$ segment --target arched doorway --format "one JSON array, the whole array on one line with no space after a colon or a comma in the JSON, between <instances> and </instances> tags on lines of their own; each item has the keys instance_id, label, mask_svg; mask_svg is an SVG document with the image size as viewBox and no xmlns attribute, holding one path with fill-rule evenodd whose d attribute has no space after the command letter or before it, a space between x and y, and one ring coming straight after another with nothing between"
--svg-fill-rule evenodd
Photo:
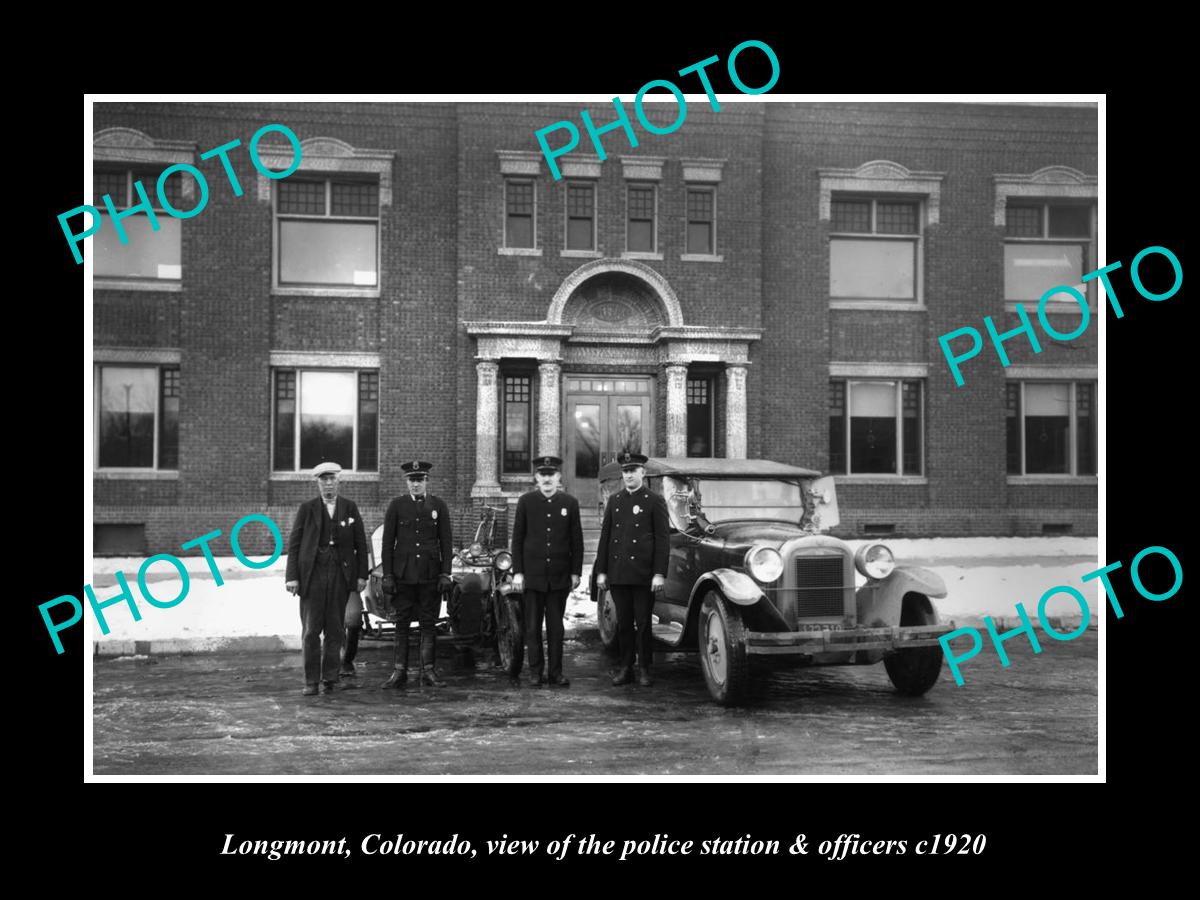
<instances>
[{"instance_id":1,"label":"arched doorway","mask_svg":"<svg viewBox=\"0 0 1200 900\"><path fill-rule=\"evenodd\" d=\"M650 351L640 365L629 357L628 347L642 347L649 352L654 332L668 323L668 317L655 291L644 280L631 272L606 270L588 277L572 290L561 307L561 323L572 328L571 344L564 356L566 370L563 374L563 414L564 486L586 506L598 503L598 469L625 451L654 454L656 363ZM612 364L588 370L590 359L602 360L604 347L623 348L621 372L611 372ZM570 347L593 347L592 353L572 353ZM616 361L617 353L610 353L610 359Z\"/></svg>"}]
</instances>

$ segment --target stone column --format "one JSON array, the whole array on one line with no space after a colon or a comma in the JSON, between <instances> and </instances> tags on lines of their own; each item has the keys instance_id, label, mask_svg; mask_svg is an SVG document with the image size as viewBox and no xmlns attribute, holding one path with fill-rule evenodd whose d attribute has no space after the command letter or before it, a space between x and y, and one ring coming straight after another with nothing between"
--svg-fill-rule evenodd
<instances>
[{"instance_id":1,"label":"stone column","mask_svg":"<svg viewBox=\"0 0 1200 900\"><path fill-rule=\"evenodd\" d=\"M500 489L497 474L499 411L497 380L499 365L495 360L482 359L477 362L477 383L476 400L477 410L476 433L476 479L471 492L472 497L490 496L499 493Z\"/></svg>"},{"instance_id":2,"label":"stone column","mask_svg":"<svg viewBox=\"0 0 1200 900\"><path fill-rule=\"evenodd\" d=\"M536 456L561 456L560 388L561 366L558 361L544 361L539 363L539 393Z\"/></svg>"},{"instance_id":3,"label":"stone column","mask_svg":"<svg viewBox=\"0 0 1200 900\"><path fill-rule=\"evenodd\" d=\"M687 455L687 409L686 402L687 366L680 364L668 364L664 369L667 380L666 389L666 456L671 457L683 457Z\"/></svg>"},{"instance_id":4,"label":"stone column","mask_svg":"<svg viewBox=\"0 0 1200 900\"><path fill-rule=\"evenodd\" d=\"M726 457L733 459L745 459L747 454L747 406L746 387L747 363L731 363L725 368L726 382Z\"/></svg>"}]
</instances>

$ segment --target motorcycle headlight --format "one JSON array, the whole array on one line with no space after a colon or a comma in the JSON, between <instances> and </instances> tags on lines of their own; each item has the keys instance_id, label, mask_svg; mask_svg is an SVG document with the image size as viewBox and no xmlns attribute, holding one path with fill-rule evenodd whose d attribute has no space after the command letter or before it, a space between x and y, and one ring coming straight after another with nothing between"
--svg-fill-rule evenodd
<instances>
[{"instance_id":1,"label":"motorcycle headlight","mask_svg":"<svg viewBox=\"0 0 1200 900\"><path fill-rule=\"evenodd\" d=\"M765 584L775 581L780 577L783 571L783 560L778 551L768 546L756 546L747 551L744 561L745 567L754 579L759 582Z\"/></svg>"},{"instance_id":2,"label":"motorcycle headlight","mask_svg":"<svg viewBox=\"0 0 1200 900\"><path fill-rule=\"evenodd\" d=\"M494 565L500 572L506 572L510 570L513 563L513 559L511 553L507 551L499 551L496 555L494 561Z\"/></svg>"},{"instance_id":3,"label":"motorcycle headlight","mask_svg":"<svg viewBox=\"0 0 1200 900\"><path fill-rule=\"evenodd\" d=\"M471 557L477 557L482 556L484 551L481 543L477 542L473 542L469 547L468 554Z\"/></svg>"},{"instance_id":4,"label":"motorcycle headlight","mask_svg":"<svg viewBox=\"0 0 1200 900\"><path fill-rule=\"evenodd\" d=\"M895 559L889 548L882 544L866 544L859 548L855 555L855 565L860 573L870 578L877 579L882 579L891 574L895 567Z\"/></svg>"}]
</instances>

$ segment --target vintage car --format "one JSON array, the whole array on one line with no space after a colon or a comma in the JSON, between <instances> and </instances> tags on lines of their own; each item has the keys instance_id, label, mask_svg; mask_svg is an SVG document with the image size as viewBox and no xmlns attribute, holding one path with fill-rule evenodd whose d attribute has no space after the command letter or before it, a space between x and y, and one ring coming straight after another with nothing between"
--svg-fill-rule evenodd
<instances>
[{"instance_id":1,"label":"vintage car","mask_svg":"<svg viewBox=\"0 0 1200 900\"><path fill-rule=\"evenodd\" d=\"M944 657L937 638L952 628L940 624L932 600L947 595L942 578L926 569L896 566L891 550L881 543L866 543L856 552L844 541L822 533L839 523L833 479L812 470L766 460L674 458L651 458L645 466L647 488L665 497L670 517L670 553L666 589L655 605L654 638L669 650L698 650L707 687L716 702L732 706L745 698L751 681L751 660L791 661L799 665L883 664L893 684L903 694L919 696L935 685ZM610 649L616 645L616 613L608 590L598 597L593 576L591 586L602 642ZM620 467L612 462L599 471L602 502L622 485ZM855 570L867 581L856 590Z\"/></svg>"}]
</instances>

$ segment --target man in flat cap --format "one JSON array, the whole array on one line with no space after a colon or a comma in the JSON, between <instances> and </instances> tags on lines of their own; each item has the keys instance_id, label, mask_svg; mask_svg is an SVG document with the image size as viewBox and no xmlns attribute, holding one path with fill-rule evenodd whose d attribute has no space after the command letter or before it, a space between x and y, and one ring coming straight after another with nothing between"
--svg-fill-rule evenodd
<instances>
[{"instance_id":1,"label":"man in flat cap","mask_svg":"<svg viewBox=\"0 0 1200 900\"><path fill-rule=\"evenodd\" d=\"M569 681L562 673L564 618L567 597L580 583L584 549L579 503L576 498L561 490L561 458L543 455L534 461L537 488L522 495L518 500L513 527L513 588L524 593L524 625L530 684L568 687ZM546 626L549 678L544 675L542 644L543 616Z\"/></svg>"},{"instance_id":2,"label":"man in flat cap","mask_svg":"<svg viewBox=\"0 0 1200 900\"><path fill-rule=\"evenodd\" d=\"M422 684L444 686L435 669L436 649L436 627L441 595L450 592L452 585L450 576L453 557L451 521L447 506L443 500L427 493L428 474L432 468L432 463L415 460L401 465L409 490L391 501L385 516L381 556L383 568L382 587L385 593L396 595L397 620L394 671L382 687L401 688L407 683L409 625L415 611L419 621Z\"/></svg>"},{"instance_id":3,"label":"man in flat cap","mask_svg":"<svg viewBox=\"0 0 1200 900\"><path fill-rule=\"evenodd\" d=\"M635 649L639 685L652 685L650 672L652 649L651 617L654 603L665 587L669 555L669 521L665 499L644 487L646 455L626 451L618 455L625 488L609 497L604 514L594 567L598 594L609 588L616 608L621 667L612 680L614 686L632 683Z\"/></svg>"},{"instance_id":4,"label":"man in flat cap","mask_svg":"<svg viewBox=\"0 0 1200 900\"><path fill-rule=\"evenodd\" d=\"M318 485L318 496L300 506L289 536L285 581L286 590L300 596L305 685L303 695L317 695L319 684L329 694L338 680L340 650L344 639L344 621L350 592L364 590L368 574L368 550L362 518L355 503L339 495L340 466L334 462L323 462L312 470Z\"/></svg>"}]
</instances>

